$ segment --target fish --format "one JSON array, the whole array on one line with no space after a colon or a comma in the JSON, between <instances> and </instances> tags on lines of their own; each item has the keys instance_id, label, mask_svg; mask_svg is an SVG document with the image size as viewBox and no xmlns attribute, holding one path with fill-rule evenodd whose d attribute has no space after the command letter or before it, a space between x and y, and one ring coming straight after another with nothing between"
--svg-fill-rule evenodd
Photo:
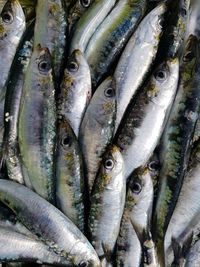
<instances>
[{"instance_id":1,"label":"fish","mask_svg":"<svg viewBox=\"0 0 200 267\"><path fill-rule=\"evenodd\" d=\"M147 5L146 0L124 0L119 0L116 4L110 13L100 25L95 32L91 38L89 42L85 51L85 55L88 62L90 66L92 77L92 82L95 89L97 85L107 73L114 62L116 62L125 45L130 37L136 29L138 25L146 10Z\"/></svg>"},{"instance_id":2,"label":"fish","mask_svg":"<svg viewBox=\"0 0 200 267\"><path fill-rule=\"evenodd\" d=\"M140 85L141 86L145 79L155 57L157 52L159 43L160 37L162 33L162 27L163 17L166 10L165 2L159 5L148 14L146 15L137 28L137 29L129 40L124 50L116 67L114 74L116 81L117 107L117 111L115 127L115 133L116 133L120 123L127 108L132 98L135 94Z\"/></svg>"},{"instance_id":3,"label":"fish","mask_svg":"<svg viewBox=\"0 0 200 267\"><path fill-rule=\"evenodd\" d=\"M199 266L200 262L200 256L199 258L200 252L200 242L198 239L192 247L191 247L186 259L185 266L186 267L195 267Z\"/></svg>"},{"instance_id":4,"label":"fish","mask_svg":"<svg viewBox=\"0 0 200 267\"><path fill-rule=\"evenodd\" d=\"M73 29L78 21L85 12L87 12L88 8L91 6L94 1L95 0L77 0L79 1L74 1L74 3L70 9L69 8L68 19L67 17L68 21L69 34L72 35L73 31ZM68 2L68 0L65 1Z\"/></svg>"},{"instance_id":5,"label":"fish","mask_svg":"<svg viewBox=\"0 0 200 267\"><path fill-rule=\"evenodd\" d=\"M180 51L183 44L187 28L188 18L189 18L190 4L190 0L180 0L178 1L169 1L168 7L168 11L166 21L166 26L167 26L161 42L160 53L163 54L163 51L166 51L166 56L169 57L173 58L177 56L177 54L180 54Z\"/></svg>"},{"instance_id":6,"label":"fish","mask_svg":"<svg viewBox=\"0 0 200 267\"><path fill-rule=\"evenodd\" d=\"M56 200L57 206L83 233L84 229L84 179L83 168L82 155L79 146L78 141L72 129L69 124L64 118L58 119L57 134L57 142L55 155L56 183Z\"/></svg>"},{"instance_id":7,"label":"fish","mask_svg":"<svg viewBox=\"0 0 200 267\"><path fill-rule=\"evenodd\" d=\"M75 50L69 58L66 69L65 69L61 84L60 94L58 98L58 105L59 113L66 118L70 124L77 138L79 134L80 126L81 122L92 95L91 84L91 80L90 69L87 62L84 57L80 50Z\"/></svg>"},{"instance_id":8,"label":"fish","mask_svg":"<svg viewBox=\"0 0 200 267\"><path fill-rule=\"evenodd\" d=\"M135 230L130 220L130 216L129 211L125 209L123 215L121 223L119 235L117 240L116 251L116 266L119 267L139 267L141 266L142 258L142 250L141 245Z\"/></svg>"},{"instance_id":9,"label":"fish","mask_svg":"<svg viewBox=\"0 0 200 267\"><path fill-rule=\"evenodd\" d=\"M127 179L136 168L137 168L145 165L152 155L158 143L165 126L167 116L172 104L176 93L179 73L179 61L178 58L172 59L165 60L155 69L145 85L138 92L134 100L125 115L118 132L115 136L115 143L121 148L125 163L125 175Z\"/></svg>"},{"instance_id":10,"label":"fish","mask_svg":"<svg viewBox=\"0 0 200 267\"><path fill-rule=\"evenodd\" d=\"M155 245L149 228L144 234L144 241L142 245L143 257L142 255L143 261L143 266L145 267L149 266L150 267L157 267L157 263L156 252Z\"/></svg>"},{"instance_id":11,"label":"fish","mask_svg":"<svg viewBox=\"0 0 200 267\"><path fill-rule=\"evenodd\" d=\"M0 261L3 262L21 261L26 262L44 263L51 264L57 266L65 266L69 263L65 259L65 258L58 255L49 249L50 248L39 240L35 240L23 234L16 232L5 227L0 226Z\"/></svg>"},{"instance_id":12,"label":"fish","mask_svg":"<svg viewBox=\"0 0 200 267\"><path fill-rule=\"evenodd\" d=\"M74 28L74 33L71 38L71 42L69 52L72 53L75 49L79 49L82 53L85 53L85 50L90 39L94 33L97 28L105 18L111 10L115 4L116 0L95 0L92 4L78 21L76 24Z\"/></svg>"},{"instance_id":13,"label":"fish","mask_svg":"<svg viewBox=\"0 0 200 267\"><path fill-rule=\"evenodd\" d=\"M18 183L8 180L0 179L0 200L14 212L19 220L22 221L25 226L34 233L47 245L55 252L59 255L65 257L69 264L81 267L85 266L94 267L101 267L100 262L94 249L87 239L75 225L61 212L55 207L30 189Z\"/></svg>"},{"instance_id":14,"label":"fish","mask_svg":"<svg viewBox=\"0 0 200 267\"><path fill-rule=\"evenodd\" d=\"M2 150L2 146L4 129L4 109L6 89L6 85L7 83L11 65L13 60L18 46L26 27L25 18L24 13L20 4L18 0L9 0L3 2L5 3L0 11L0 56L1 60L0 71L1 75L0 84L0 150Z\"/></svg>"},{"instance_id":15,"label":"fish","mask_svg":"<svg viewBox=\"0 0 200 267\"><path fill-rule=\"evenodd\" d=\"M20 106L18 129L18 135L20 155L22 163L22 171L26 186L27 185L34 189L37 193L52 203L55 202L55 182L53 161L55 145L56 129L56 114L55 91L54 80L53 80L51 56L48 48L42 48L39 44L38 47L34 49L26 72L25 77Z\"/></svg>"},{"instance_id":16,"label":"fish","mask_svg":"<svg viewBox=\"0 0 200 267\"><path fill-rule=\"evenodd\" d=\"M21 166L21 162L19 154L18 137L17 128L22 91L25 73L27 69L32 54L33 42L33 36L34 22L32 22L25 32L18 50L12 64L8 80L6 93L5 97L4 118L4 125L3 148L3 158L6 164L9 178L23 184L24 182Z\"/></svg>"},{"instance_id":17,"label":"fish","mask_svg":"<svg viewBox=\"0 0 200 267\"><path fill-rule=\"evenodd\" d=\"M91 204L90 208L88 224L88 228L90 240L98 255L102 262L112 263L112 258L114 251L114 249L119 232L121 219L122 218L125 201L126 191L126 181L124 177L124 164L122 156L119 149L115 146L109 146L106 151L93 188L91 195ZM101 266L108 266L105 263ZM111 217L112 219L112 223L110 223Z\"/></svg>"},{"instance_id":18,"label":"fish","mask_svg":"<svg viewBox=\"0 0 200 267\"><path fill-rule=\"evenodd\" d=\"M105 79L97 89L92 98L83 118L80 129L79 138L80 147L83 152L83 156L85 169L85 173L88 186L90 192L91 192L96 175L99 168L102 157L105 151L107 146L111 143L113 137L114 131L114 125L116 113L116 103L115 82L110 75L107 79Z\"/></svg>"},{"instance_id":19,"label":"fish","mask_svg":"<svg viewBox=\"0 0 200 267\"><path fill-rule=\"evenodd\" d=\"M145 235L143 234L148 232L150 225L152 212L153 202L154 191L153 190L153 181L150 170L146 167L141 167L135 170L129 179L129 182L127 186L126 203L125 209L129 211L130 220L142 245L144 242Z\"/></svg>"},{"instance_id":20,"label":"fish","mask_svg":"<svg viewBox=\"0 0 200 267\"><path fill-rule=\"evenodd\" d=\"M59 86L59 82L61 74L63 70L65 54L65 52L67 45L67 20L63 0L48 0L44 1L37 1L36 12L36 17L34 37L34 50L39 44L43 47L47 47L51 53L56 82L57 87Z\"/></svg>"},{"instance_id":21,"label":"fish","mask_svg":"<svg viewBox=\"0 0 200 267\"><path fill-rule=\"evenodd\" d=\"M156 243L158 259L160 266L164 266L164 239L167 228L179 195L185 174L189 159L191 144L196 122L198 118L200 100L198 76L200 71L198 59L199 42L195 35L190 35L187 41L184 54L183 53L181 64L179 81L177 94L164 132L161 139L159 157L161 166L159 180L159 190L153 217L153 237Z\"/></svg>"},{"instance_id":22,"label":"fish","mask_svg":"<svg viewBox=\"0 0 200 267\"><path fill-rule=\"evenodd\" d=\"M169 223L165 237L165 246L167 250L171 242L171 238L178 239L181 234L185 231L190 224L191 220L200 212L199 189L200 183L200 179L199 175L200 171L200 139L193 147L191 152L190 159L188 165L186 174L184 178L180 193L172 216Z\"/></svg>"}]
</instances>

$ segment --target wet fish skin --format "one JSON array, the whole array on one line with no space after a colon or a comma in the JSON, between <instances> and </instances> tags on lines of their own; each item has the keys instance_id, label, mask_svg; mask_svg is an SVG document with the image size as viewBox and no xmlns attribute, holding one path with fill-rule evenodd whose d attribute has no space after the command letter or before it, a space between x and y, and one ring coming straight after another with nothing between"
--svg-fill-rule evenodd
<instances>
[{"instance_id":1,"label":"wet fish skin","mask_svg":"<svg viewBox=\"0 0 200 267\"><path fill-rule=\"evenodd\" d=\"M119 149L115 146L111 146L107 148L107 149L105 154L91 194L91 205L90 209L88 226L89 230L90 240L102 262L106 261L111 264L115 245L119 232L120 228L120 224L123 212L125 202L126 188L126 181L124 177L124 163ZM112 218L112 225L110 222L110 218Z\"/></svg>"},{"instance_id":2,"label":"wet fish skin","mask_svg":"<svg viewBox=\"0 0 200 267\"><path fill-rule=\"evenodd\" d=\"M47 47L52 55L52 59L57 85L58 86L61 73L63 71L63 67L66 47L67 43L67 23L66 14L64 6L63 0L47 0L45 1L37 1L36 13L36 17L34 37L34 48L36 48L39 44L43 47Z\"/></svg>"},{"instance_id":3,"label":"wet fish skin","mask_svg":"<svg viewBox=\"0 0 200 267\"><path fill-rule=\"evenodd\" d=\"M73 32L73 29L76 24L81 17L86 11L87 13L87 9L91 6L94 1L95 0L77 0L79 1L74 1L74 5L69 9L68 20L68 25L70 36Z\"/></svg>"},{"instance_id":4,"label":"wet fish skin","mask_svg":"<svg viewBox=\"0 0 200 267\"><path fill-rule=\"evenodd\" d=\"M142 21L135 32L129 40L121 56L114 73L114 76L116 80L117 106L117 114L115 128L115 133L118 128L124 114L132 98L138 89L144 81L155 57L158 47L159 41L162 31L162 21L166 8L165 3L162 3L150 12ZM132 62L136 62L133 65Z\"/></svg>"},{"instance_id":5,"label":"wet fish skin","mask_svg":"<svg viewBox=\"0 0 200 267\"><path fill-rule=\"evenodd\" d=\"M116 111L116 101L115 86L115 82L112 77L108 77L97 89L91 100L89 105L86 111L81 125L79 137L79 141L81 150L85 152L83 154L84 162L85 166L86 178L88 182L89 192L91 192L96 175L99 168L103 153L105 152L107 146L111 143L114 131L114 126Z\"/></svg>"},{"instance_id":6,"label":"wet fish skin","mask_svg":"<svg viewBox=\"0 0 200 267\"><path fill-rule=\"evenodd\" d=\"M26 72L22 95L19 117L18 130L19 146L22 163L23 177L24 175L25 182L30 181L31 187L40 195L51 202L55 202L55 193L54 188L55 182L54 175L53 156L55 147L56 125L56 106L54 92L55 94L54 83L52 73L52 65L50 52L47 48L43 48L39 45L33 52Z\"/></svg>"},{"instance_id":7,"label":"wet fish skin","mask_svg":"<svg viewBox=\"0 0 200 267\"><path fill-rule=\"evenodd\" d=\"M167 228L178 198L185 174L189 158L189 156L194 129L198 116L200 100L200 96L198 88L199 84L198 76L199 72L198 50L199 44L197 38L191 34L188 39L183 58L180 72L180 76L177 94L161 141L160 154L161 169L160 172L160 187L154 214L153 232L156 243L159 264L164 267L164 259L163 255L164 251L164 238Z\"/></svg>"},{"instance_id":8,"label":"wet fish skin","mask_svg":"<svg viewBox=\"0 0 200 267\"><path fill-rule=\"evenodd\" d=\"M47 244L54 252L66 258L67 261L73 265L77 266L81 266L80 264L86 263L90 267L100 267L100 262L95 251L83 234L80 231L67 217L51 204L28 188L24 186L11 181L0 179L0 200L12 210L28 229L39 236L41 240Z\"/></svg>"},{"instance_id":9,"label":"wet fish skin","mask_svg":"<svg viewBox=\"0 0 200 267\"><path fill-rule=\"evenodd\" d=\"M180 235L184 232L190 224L193 219L199 213L200 209L199 192L200 180L199 176L200 170L200 165L199 161L200 157L200 140L194 146L191 151L190 160L188 164L187 171L183 181L182 187L172 216L169 223L166 234L165 239L165 244L166 250L170 245L172 237L178 239ZM187 205L185 204L187 200ZM194 230L191 228L190 226L191 230Z\"/></svg>"},{"instance_id":10,"label":"wet fish skin","mask_svg":"<svg viewBox=\"0 0 200 267\"><path fill-rule=\"evenodd\" d=\"M4 108L6 89L6 84L8 80L8 77L11 65L19 43L25 29L25 17L21 6L18 0L9 0L4 2L6 4L1 7L0 14L1 14L0 19L0 55L1 59L0 70L1 75L0 84L0 147L2 146L4 126Z\"/></svg>"},{"instance_id":11,"label":"wet fish skin","mask_svg":"<svg viewBox=\"0 0 200 267\"><path fill-rule=\"evenodd\" d=\"M5 99L4 116L4 125L3 150L3 159L5 160L7 168L9 179L11 179L21 183L25 183L24 182L19 154L17 127L21 97L25 73L27 69L30 59L32 53L33 41L33 34L34 22L32 22L25 32L18 50L12 64L9 77L9 82L7 83L7 87Z\"/></svg>"},{"instance_id":12,"label":"wet fish skin","mask_svg":"<svg viewBox=\"0 0 200 267\"><path fill-rule=\"evenodd\" d=\"M55 156L56 180L56 191L57 207L78 227L83 233L84 227L84 182L83 167L82 156L79 148L78 141L75 135L68 122L64 118L60 118L58 122L57 139L57 143Z\"/></svg>"},{"instance_id":13,"label":"wet fish skin","mask_svg":"<svg viewBox=\"0 0 200 267\"><path fill-rule=\"evenodd\" d=\"M194 267L199 266L200 262L200 256L199 258L200 252L200 241L198 240L191 248L186 259L185 266L186 267Z\"/></svg>"},{"instance_id":14,"label":"wet fish skin","mask_svg":"<svg viewBox=\"0 0 200 267\"><path fill-rule=\"evenodd\" d=\"M78 21L74 30L74 34L72 36L70 47L70 52L71 54L73 50L78 49L83 53L85 53L85 50L87 45L89 41L96 29L101 23L105 18L115 4L116 0L95 0L93 3Z\"/></svg>"},{"instance_id":15,"label":"wet fish skin","mask_svg":"<svg viewBox=\"0 0 200 267\"><path fill-rule=\"evenodd\" d=\"M55 254L54 252L50 250L48 246L41 242L42 241L35 240L23 234L16 232L5 227L0 226L0 261L3 262L18 261L29 262L42 263L53 264L57 266L66 266L69 264L65 258Z\"/></svg>"},{"instance_id":16,"label":"wet fish skin","mask_svg":"<svg viewBox=\"0 0 200 267\"><path fill-rule=\"evenodd\" d=\"M87 62L84 57L80 50L75 50L69 58L68 62L67 67L64 72L64 74L61 85L61 92L58 100L60 104L58 105L59 113L67 119L77 137L78 137L80 125L87 107L91 98L91 80L90 69Z\"/></svg>"},{"instance_id":17,"label":"wet fish skin","mask_svg":"<svg viewBox=\"0 0 200 267\"><path fill-rule=\"evenodd\" d=\"M108 72L114 61L116 61L119 55L123 49L129 38L134 32L146 9L146 0L119 0L116 4L109 15L105 19L100 25L92 36L87 46L85 53L87 59L91 69L93 87L96 88L97 85Z\"/></svg>"},{"instance_id":18,"label":"wet fish skin","mask_svg":"<svg viewBox=\"0 0 200 267\"><path fill-rule=\"evenodd\" d=\"M138 92L133 102L127 111L118 132L115 137L115 143L121 148L125 163L125 174L126 178L137 168L145 165L153 153L161 136L166 120L168 112L174 99L177 87L179 72L179 60L177 59L169 59L160 64L160 65L152 74L147 85Z\"/></svg>"}]
</instances>

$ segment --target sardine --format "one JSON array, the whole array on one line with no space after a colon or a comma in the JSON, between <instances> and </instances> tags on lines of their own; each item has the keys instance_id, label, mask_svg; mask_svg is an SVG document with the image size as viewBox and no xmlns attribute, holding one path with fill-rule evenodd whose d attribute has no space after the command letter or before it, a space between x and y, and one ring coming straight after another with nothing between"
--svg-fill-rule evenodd
<instances>
[{"instance_id":1,"label":"sardine","mask_svg":"<svg viewBox=\"0 0 200 267\"><path fill-rule=\"evenodd\" d=\"M1 150L3 136L4 126L4 108L6 89L6 84L8 81L8 77L11 65L21 38L25 29L25 17L21 6L18 0L8 0L5 4L0 12L0 56L1 60L0 71L1 75L0 84L0 148Z\"/></svg>"},{"instance_id":2,"label":"sardine","mask_svg":"<svg viewBox=\"0 0 200 267\"><path fill-rule=\"evenodd\" d=\"M25 33L15 57L12 64L8 81L5 99L4 116L4 129L5 127L3 142L3 158L5 159L8 172L9 179L11 179L21 183L25 183L24 182L21 166L21 163L19 154L18 139L17 128L19 112L21 98L23 85L24 81L24 77L32 54L33 40L33 36L34 22L27 28Z\"/></svg>"},{"instance_id":3,"label":"sardine","mask_svg":"<svg viewBox=\"0 0 200 267\"><path fill-rule=\"evenodd\" d=\"M54 91L54 84L52 74L52 69L51 58L48 48L43 48L39 45L33 52L25 77L20 108L18 128L19 142L19 146L22 163L23 173L25 182L30 181L32 188L40 195L49 201L54 203L55 197L55 190L54 186L55 184L53 170L53 156L55 143L56 129L56 109Z\"/></svg>"},{"instance_id":4,"label":"sardine","mask_svg":"<svg viewBox=\"0 0 200 267\"><path fill-rule=\"evenodd\" d=\"M63 0L47 0L45 1L37 1L36 16L35 30L34 37L34 49L36 49L39 43L43 47L47 47L52 55L52 60L54 68L55 76L58 85L62 70L64 62L63 62L65 54L67 39L66 35L67 33L67 22L65 9L63 5Z\"/></svg>"},{"instance_id":5,"label":"sardine","mask_svg":"<svg viewBox=\"0 0 200 267\"><path fill-rule=\"evenodd\" d=\"M116 144L121 148L125 163L125 174L126 178L137 168L146 164L155 149L163 131L167 115L170 109L174 99L177 87L179 72L179 62L177 58L165 61L154 71L147 85L139 91L130 107L127 111L118 132L116 136Z\"/></svg>"},{"instance_id":6,"label":"sardine","mask_svg":"<svg viewBox=\"0 0 200 267\"><path fill-rule=\"evenodd\" d=\"M26 227L36 234L56 253L66 258L71 265L79 266L100 267L100 262L95 251L86 238L80 231L67 217L51 204L28 188L15 182L1 179L0 182L0 200L10 208L23 223Z\"/></svg>"},{"instance_id":7,"label":"sardine","mask_svg":"<svg viewBox=\"0 0 200 267\"><path fill-rule=\"evenodd\" d=\"M114 124L116 112L116 101L115 86L115 82L112 77L108 77L98 88L92 98L84 116L83 120L81 125L79 138L81 150L83 151L83 154L86 172L86 176L88 183L89 187L89 191L91 191L97 172L99 168L102 156L106 149L107 145L111 143L114 131Z\"/></svg>"},{"instance_id":8,"label":"sardine","mask_svg":"<svg viewBox=\"0 0 200 267\"><path fill-rule=\"evenodd\" d=\"M161 164L160 177L160 187L155 208L153 223L154 239L156 243L158 258L160 266L164 266L164 237L179 195L189 158L190 146L193 137L194 129L198 116L200 101L199 80L200 64L198 60L199 56L198 50L199 46L198 40L195 36L191 35L188 39L184 54L182 58L178 91L162 138L160 149L160 160Z\"/></svg>"},{"instance_id":9,"label":"sardine","mask_svg":"<svg viewBox=\"0 0 200 267\"><path fill-rule=\"evenodd\" d=\"M80 150L78 145L78 141L73 131L67 121L63 118L59 120L58 124L57 139L57 143L55 156L56 180L56 193L57 205L60 210L82 231L84 230L84 182L83 169L82 158Z\"/></svg>"},{"instance_id":10,"label":"sardine","mask_svg":"<svg viewBox=\"0 0 200 267\"><path fill-rule=\"evenodd\" d=\"M142 21L139 25L136 31L130 39L124 50L115 70L114 76L116 80L117 107L117 115L116 119L115 132L116 132L121 121L125 111L135 93L144 80L156 55L158 47L159 41L162 31L162 24L163 16L166 10L166 7L164 3L162 3L148 14Z\"/></svg>"},{"instance_id":11,"label":"sardine","mask_svg":"<svg viewBox=\"0 0 200 267\"><path fill-rule=\"evenodd\" d=\"M106 75L115 60L116 63L118 57L128 40L135 30L143 15L146 9L146 0L119 0L109 15L105 19L97 29L91 38L85 52L87 59L91 69L92 79L95 88L98 83Z\"/></svg>"},{"instance_id":12,"label":"sardine","mask_svg":"<svg viewBox=\"0 0 200 267\"><path fill-rule=\"evenodd\" d=\"M90 39L97 28L105 18L115 4L116 0L95 0L93 3L78 21L74 30L74 33L71 40L70 51L71 54L75 49L79 49L83 54Z\"/></svg>"},{"instance_id":13,"label":"sardine","mask_svg":"<svg viewBox=\"0 0 200 267\"><path fill-rule=\"evenodd\" d=\"M67 67L64 72L64 74L61 85L61 92L59 98L59 103L58 107L59 109L59 113L67 119L77 137L78 137L80 125L87 107L91 98L91 80L90 69L87 62L84 57L80 50L75 50L72 54L68 61Z\"/></svg>"},{"instance_id":14,"label":"sardine","mask_svg":"<svg viewBox=\"0 0 200 267\"><path fill-rule=\"evenodd\" d=\"M111 263L115 245L119 232L120 228L120 224L123 212L125 202L126 188L126 180L124 177L124 164L123 159L119 150L116 146L110 146L107 150L102 161L102 163L91 194L91 204L89 216L89 224L88 222L90 238L91 242L100 258L102 262L107 261L105 262ZM112 223L110 223L111 217L112 219Z\"/></svg>"}]
</instances>

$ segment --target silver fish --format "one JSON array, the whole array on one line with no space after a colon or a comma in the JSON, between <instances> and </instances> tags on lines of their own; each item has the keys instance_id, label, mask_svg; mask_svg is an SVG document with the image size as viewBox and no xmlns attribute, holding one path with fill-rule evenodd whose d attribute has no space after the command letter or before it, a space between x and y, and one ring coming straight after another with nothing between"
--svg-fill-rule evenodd
<instances>
[{"instance_id":1,"label":"silver fish","mask_svg":"<svg viewBox=\"0 0 200 267\"><path fill-rule=\"evenodd\" d=\"M124 177L124 164L123 159L119 150L116 146L110 146L107 150L103 160L91 194L91 204L89 216L89 223L88 223L91 242L100 258L102 262L112 262L112 258L117 238L120 228L120 224L123 212L125 202L126 188L126 180ZM111 217L112 219L112 223L110 223Z\"/></svg>"},{"instance_id":2,"label":"silver fish","mask_svg":"<svg viewBox=\"0 0 200 267\"><path fill-rule=\"evenodd\" d=\"M174 99L177 87L179 72L179 62L177 58L175 59L170 59L162 63L153 73L147 85L139 91L130 109L122 122L121 128L116 136L116 144L121 148L125 163L125 174L126 178L137 168L145 165L151 156L161 136L164 127L168 112Z\"/></svg>"},{"instance_id":3,"label":"silver fish","mask_svg":"<svg viewBox=\"0 0 200 267\"><path fill-rule=\"evenodd\" d=\"M90 192L91 191L97 172L99 168L102 156L107 146L111 141L113 136L114 130L114 124L116 112L116 104L115 83L112 77L108 77L98 88L92 98L84 116L83 120L81 125L79 138L80 146L84 154L83 154L86 172L86 176L88 183Z\"/></svg>"},{"instance_id":4,"label":"silver fish","mask_svg":"<svg viewBox=\"0 0 200 267\"><path fill-rule=\"evenodd\" d=\"M158 47L159 41L162 31L162 19L166 9L164 2L148 14L142 21L133 35L126 46L118 63L114 75L116 82L117 106L116 124L115 127L115 132L116 132L121 121L125 111L132 98L137 90L144 80L152 64L153 59L155 58Z\"/></svg>"},{"instance_id":5,"label":"silver fish","mask_svg":"<svg viewBox=\"0 0 200 267\"><path fill-rule=\"evenodd\" d=\"M23 223L26 227L36 234L49 246L57 253L65 257L68 262L77 266L85 266L85 264L90 267L100 267L100 262L95 251L86 238L80 231L67 217L51 204L28 188L24 186L11 181L0 179L0 200L12 210Z\"/></svg>"},{"instance_id":6,"label":"silver fish","mask_svg":"<svg viewBox=\"0 0 200 267\"><path fill-rule=\"evenodd\" d=\"M91 98L91 80L90 69L87 62L84 57L80 50L75 50L70 57L68 61L67 67L64 72L64 74L61 85L61 92L59 98L59 113L67 119L77 137L78 137L80 125L87 107Z\"/></svg>"}]
</instances>

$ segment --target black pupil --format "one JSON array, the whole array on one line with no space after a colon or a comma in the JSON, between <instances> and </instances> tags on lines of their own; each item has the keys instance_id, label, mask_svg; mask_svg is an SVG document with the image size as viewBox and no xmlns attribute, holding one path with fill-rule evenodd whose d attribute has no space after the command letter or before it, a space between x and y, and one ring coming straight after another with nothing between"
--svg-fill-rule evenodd
<instances>
[{"instance_id":1,"label":"black pupil","mask_svg":"<svg viewBox=\"0 0 200 267\"><path fill-rule=\"evenodd\" d=\"M109 167L107 168L112 167L113 163L112 164L112 160L107 160L106 163L106 167Z\"/></svg>"},{"instance_id":2,"label":"black pupil","mask_svg":"<svg viewBox=\"0 0 200 267\"><path fill-rule=\"evenodd\" d=\"M112 88L108 88L105 92L105 95L109 97L112 97L113 95L113 89Z\"/></svg>"},{"instance_id":3,"label":"black pupil","mask_svg":"<svg viewBox=\"0 0 200 267\"><path fill-rule=\"evenodd\" d=\"M140 184L136 183L135 182L132 186L132 188L133 192L137 192L136 193L140 192L141 188Z\"/></svg>"},{"instance_id":4,"label":"black pupil","mask_svg":"<svg viewBox=\"0 0 200 267\"><path fill-rule=\"evenodd\" d=\"M11 15L8 13L6 12L2 14L2 17L3 21L8 22L10 22L12 19Z\"/></svg>"},{"instance_id":5,"label":"black pupil","mask_svg":"<svg viewBox=\"0 0 200 267\"><path fill-rule=\"evenodd\" d=\"M156 170L158 168L158 164L156 162L152 162L149 164L149 168L152 170Z\"/></svg>"},{"instance_id":6,"label":"black pupil","mask_svg":"<svg viewBox=\"0 0 200 267\"><path fill-rule=\"evenodd\" d=\"M40 68L44 70L46 70L47 66L47 62L43 62L40 64Z\"/></svg>"},{"instance_id":7,"label":"black pupil","mask_svg":"<svg viewBox=\"0 0 200 267\"><path fill-rule=\"evenodd\" d=\"M63 145L68 146L70 145L70 138L68 136L64 138L63 141Z\"/></svg>"},{"instance_id":8,"label":"black pupil","mask_svg":"<svg viewBox=\"0 0 200 267\"><path fill-rule=\"evenodd\" d=\"M157 74L157 77L161 79L162 79L166 76L165 75L163 71L159 71Z\"/></svg>"},{"instance_id":9,"label":"black pupil","mask_svg":"<svg viewBox=\"0 0 200 267\"><path fill-rule=\"evenodd\" d=\"M188 52L185 56L185 59L190 61L191 60L192 60L194 56L192 52Z\"/></svg>"},{"instance_id":10,"label":"black pupil","mask_svg":"<svg viewBox=\"0 0 200 267\"><path fill-rule=\"evenodd\" d=\"M70 69L73 70L77 70L77 64L75 62L71 62L69 66Z\"/></svg>"}]
</instances>

